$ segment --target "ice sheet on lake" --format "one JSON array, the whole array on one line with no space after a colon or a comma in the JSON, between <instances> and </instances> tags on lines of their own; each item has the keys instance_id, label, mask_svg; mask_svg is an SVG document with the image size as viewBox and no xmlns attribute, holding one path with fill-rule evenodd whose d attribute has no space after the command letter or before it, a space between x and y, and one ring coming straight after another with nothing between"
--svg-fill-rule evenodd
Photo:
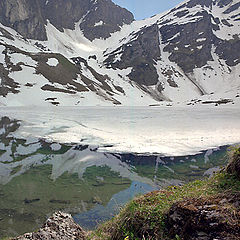
<instances>
[{"instance_id":1,"label":"ice sheet on lake","mask_svg":"<svg viewBox=\"0 0 240 240\"><path fill-rule=\"evenodd\" d=\"M55 142L88 144L93 145L98 145L102 151L120 152L153 153L169 156L180 156L194 154L202 150L208 149L224 145L238 143L240 142L240 108L234 105L231 107L224 106L218 107L211 106L197 107L157 107L153 108L149 107L73 107L25 108L0 108L0 114L9 116L16 119L23 120L23 124L19 130L18 135L24 137L28 137L32 136L51 140Z\"/></svg>"}]
</instances>

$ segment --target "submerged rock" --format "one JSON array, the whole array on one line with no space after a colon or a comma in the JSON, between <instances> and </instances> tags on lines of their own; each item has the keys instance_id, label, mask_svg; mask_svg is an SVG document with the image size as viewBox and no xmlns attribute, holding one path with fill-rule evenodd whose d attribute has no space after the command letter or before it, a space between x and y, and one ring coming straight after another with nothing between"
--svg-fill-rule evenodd
<instances>
[{"instance_id":1,"label":"submerged rock","mask_svg":"<svg viewBox=\"0 0 240 240\"><path fill-rule=\"evenodd\" d=\"M18 237L12 240L59 240L85 240L86 238L86 234L82 228L77 224L74 221L70 214L67 214L59 211L59 212L54 213L50 218L48 218L44 225L39 229L39 231L31 233L27 233L22 236Z\"/></svg>"},{"instance_id":2,"label":"submerged rock","mask_svg":"<svg viewBox=\"0 0 240 240\"><path fill-rule=\"evenodd\" d=\"M40 199L39 198L35 199L29 199L25 198L24 201L25 204L35 203L34 202L40 201Z\"/></svg>"}]
</instances>

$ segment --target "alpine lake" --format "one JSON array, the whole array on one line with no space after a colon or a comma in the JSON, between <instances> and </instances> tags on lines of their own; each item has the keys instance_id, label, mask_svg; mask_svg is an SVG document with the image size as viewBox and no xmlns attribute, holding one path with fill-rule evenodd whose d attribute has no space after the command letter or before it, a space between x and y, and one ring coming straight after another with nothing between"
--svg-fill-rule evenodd
<instances>
[{"instance_id":1,"label":"alpine lake","mask_svg":"<svg viewBox=\"0 0 240 240\"><path fill-rule=\"evenodd\" d=\"M183 184L189 181L209 176L226 164L228 147L226 146L208 150L191 156L169 157L153 154L115 153L99 151L98 147L81 144L68 144L58 143L32 137L20 138L14 135L22 123L7 117L1 117L0 123L0 238L7 236L16 236L23 233L37 230L52 213L59 210L72 214L76 222L86 229L93 229L100 223L111 218L118 213L122 206L137 195L162 188L166 186Z\"/></svg>"}]
</instances>

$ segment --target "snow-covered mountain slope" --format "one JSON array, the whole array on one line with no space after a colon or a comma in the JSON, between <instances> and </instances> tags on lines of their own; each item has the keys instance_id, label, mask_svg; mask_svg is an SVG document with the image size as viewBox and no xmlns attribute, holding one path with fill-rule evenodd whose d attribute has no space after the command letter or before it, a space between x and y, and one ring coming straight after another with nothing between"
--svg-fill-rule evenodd
<instances>
[{"instance_id":1,"label":"snow-covered mountain slope","mask_svg":"<svg viewBox=\"0 0 240 240\"><path fill-rule=\"evenodd\" d=\"M95 46L80 33L68 30L63 33L60 32L50 24L46 28L50 40L44 42L27 40L11 29L1 26L0 49L1 52L0 65L1 88L0 86L1 97L0 101L2 105L13 106L18 105L48 105L50 104L67 106L80 105L110 105L117 104L144 105L148 102L154 102L150 96L146 94L137 87L135 83L123 80L117 74L127 75L129 71L128 69L120 71L102 69L93 55L89 62L93 62L90 67L87 56L94 53L103 51Z\"/></svg>"},{"instance_id":2,"label":"snow-covered mountain slope","mask_svg":"<svg viewBox=\"0 0 240 240\"><path fill-rule=\"evenodd\" d=\"M24 105L60 105L64 106L83 105L155 105L162 101L190 104L215 104L239 102L240 82L240 0L194 0L186 1L169 11L141 21L132 21L127 12L121 9L121 22L117 29L113 29L102 36L94 32L101 32L100 27L111 22L110 6L116 6L109 0L89 1L89 15L93 10L92 4L99 4L94 9L102 13L106 10L106 15L98 13L91 21L84 15L74 16L69 24L56 20L61 17L62 10L56 11L59 7L55 0L44 3L45 8L48 4L56 8L54 13L58 18L52 18L45 15L44 28L47 38L30 37L36 40L26 38L30 30L24 29L24 37L18 33L22 33L15 25L11 25L12 20L7 18L6 12L2 9L0 20L3 24L0 25L0 77L1 81L0 92L0 103L7 106ZM15 6L14 10L19 16L27 18L21 24L32 20L27 13L23 14L21 9ZM88 30L83 23L94 26L91 35L87 34ZM69 4L68 13L74 11ZM5 0L1 3L6 5L10 0ZM70 2L80 2L84 0L71 0ZM11 28L6 26L14 27L18 32ZM114 19L114 23L118 20Z\"/></svg>"},{"instance_id":3,"label":"snow-covered mountain slope","mask_svg":"<svg viewBox=\"0 0 240 240\"><path fill-rule=\"evenodd\" d=\"M226 92L239 89L240 83L240 19L240 4L239 0L218 1L210 0L193 0L185 2L168 12L154 17L157 20L152 24L147 24L138 31L133 32L130 38L120 46L107 52L105 61L106 66L122 69L130 66L134 68L129 75L130 79L140 84L149 91L154 91L160 98L172 100L181 100L190 97L216 93L220 93L224 96Z\"/></svg>"}]
</instances>

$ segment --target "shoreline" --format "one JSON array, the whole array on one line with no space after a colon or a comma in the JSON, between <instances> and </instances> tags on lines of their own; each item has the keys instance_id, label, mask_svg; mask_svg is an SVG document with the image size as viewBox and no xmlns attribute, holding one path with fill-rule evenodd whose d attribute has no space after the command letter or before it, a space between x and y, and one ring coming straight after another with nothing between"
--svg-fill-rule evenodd
<instances>
[{"instance_id":1,"label":"shoreline","mask_svg":"<svg viewBox=\"0 0 240 240\"><path fill-rule=\"evenodd\" d=\"M114 239L114 240L127 239L131 240L138 239L145 239L146 235L150 239L186 240L189 239L213 239L237 240L240 236L240 212L234 212L240 210L239 200L240 192L240 148L235 148L229 155L230 160L227 166L220 172L215 173L212 177L204 180L192 182L182 186L174 186L163 189L159 191L155 191L135 198L131 201L112 220L99 225L97 229L91 232L86 232L78 225L74 224L70 215L59 212L50 217L39 231L33 233L29 233L14 239L19 240L31 239L34 240L45 240L49 234L55 239L101 240ZM67 228L70 224L73 227Z\"/></svg>"}]
</instances>

